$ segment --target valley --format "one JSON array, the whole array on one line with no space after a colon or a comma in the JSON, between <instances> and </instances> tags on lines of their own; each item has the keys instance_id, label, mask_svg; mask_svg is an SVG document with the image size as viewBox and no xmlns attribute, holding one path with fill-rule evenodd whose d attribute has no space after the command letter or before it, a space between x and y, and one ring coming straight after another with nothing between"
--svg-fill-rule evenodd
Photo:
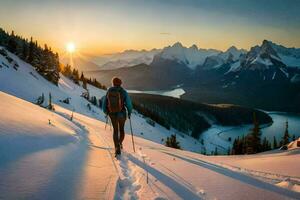
<instances>
[{"instance_id":1,"label":"valley","mask_svg":"<svg viewBox=\"0 0 300 200\"><path fill-rule=\"evenodd\" d=\"M201 49L195 46L185 47L179 43L166 47L154 56L152 62L142 63L131 66L122 66L104 70L99 67L100 70L86 72L87 76L95 77L109 86L112 76L119 76L124 80L126 88L132 90L152 91L163 90L171 90L180 85L185 92L180 98L196 102L213 103L211 104L221 103L236 104L244 106L272 111L300 112L300 50L296 48L290 48L279 45L265 39L261 44L253 47L248 51L231 47L227 50L223 52L216 50Z\"/></svg>"},{"instance_id":2,"label":"valley","mask_svg":"<svg viewBox=\"0 0 300 200\"><path fill-rule=\"evenodd\" d=\"M69 0L0 0L0 200L300 200L300 0L126 0L93 0L89 1Z\"/></svg>"}]
</instances>

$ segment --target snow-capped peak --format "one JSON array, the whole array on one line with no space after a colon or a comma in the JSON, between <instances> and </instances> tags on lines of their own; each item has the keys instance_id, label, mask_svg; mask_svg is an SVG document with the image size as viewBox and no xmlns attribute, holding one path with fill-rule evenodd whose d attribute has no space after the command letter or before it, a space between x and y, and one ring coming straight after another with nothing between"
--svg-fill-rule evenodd
<instances>
[{"instance_id":1,"label":"snow-capped peak","mask_svg":"<svg viewBox=\"0 0 300 200\"><path fill-rule=\"evenodd\" d=\"M270 41L265 40L264 42L270 46L275 50L278 56L281 60L286 66L296 67L300 67L300 48L289 47L285 47L285 46L274 43Z\"/></svg>"},{"instance_id":2,"label":"snow-capped peak","mask_svg":"<svg viewBox=\"0 0 300 200\"><path fill-rule=\"evenodd\" d=\"M238 49L234 46L232 46L230 47L225 51L233 52L231 51L238 51Z\"/></svg>"},{"instance_id":3,"label":"snow-capped peak","mask_svg":"<svg viewBox=\"0 0 300 200\"><path fill-rule=\"evenodd\" d=\"M153 57L161 51L161 49L153 49L148 51L146 50L139 50L141 51L133 50L126 50L123 52L115 54L112 55L107 58L108 61L101 65L101 69L104 70L116 69L119 68L132 66L140 64L149 64L153 61Z\"/></svg>"},{"instance_id":4,"label":"snow-capped peak","mask_svg":"<svg viewBox=\"0 0 300 200\"><path fill-rule=\"evenodd\" d=\"M224 52L222 52L217 55L210 56L206 58L204 63L203 64L203 69L212 69L220 67L224 64L228 64L237 63L238 60L240 59L241 55L246 53L247 51L243 49L238 49L234 46L232 46L229 48Z\"/></svg>"},{"instance_id":5,"label":"snow-capped peak","mask_svg":"<svg viewBox=\"0 0 300 200\"><path fill-rule=\"evenodd\" d=\"M259 64L269 66L274 65L300 67L300 48L288 48L274 43L268 40L263 40L261 45L257 45L251 48L249 52L243 49L239 49L235 46L231 46L224 52L212 49L203 49L194 44L189 47L185 47L182 43L178 42L175 43L162 49L142 50L126 50L126 51L108 56L106 62L102 63L101 69L115 69L123 67L128 67L144 63L148 65L152 63L154 57L171 60L181 63L193 70L198 66L204 65L205 63L210 63L209 66L215 68L215 65L222 66L222 62L224 64L237 63L238 60L242 65ZM209 57L208 62L205 61Z\"/></svg>"},{"instance_id":6,"label":"snow-capped peak","mask_svg":"<svg viewBox=\"0 0 300 200\"><path fill-rule=\"evenodd\" d=\"M195 50L199 50L198 49L197 45L193 44L193 45L188 48L190 49Z\"/></svg>"},{"instance_id":7,"label":"snow-capped peak","mask_svg":"<svg viewBox=\"0 0 300 200\"><path fill-rule=\"evenodd\" d=\"M231 59L231 60L235 61L239 59L240 55L246 53L247 51L243 49L238 49L234 46L229 47L225 52L220 53L220 57L221 57L225 60Z\"/></svg>"},{"instance_id":8,"label":"snow-capped peak","mask_svg":"<svg viewBox=\"0 0 300 200\"><path fill-rule=\"evenodd\" d=\"M270 66L283 67L287 66L282 61L280 57L274 49L271 41L264 40L261 46L255 46L251 48L242 62L244 67L251 69L268 69L269 67Z\"/></svg>"},{"instance_id":9,"label":"snow-capped peak","mask_svg":"<svg viewBox=\"0 0 300 200\"><path fill-rule=\"evenodd\" d=\"M168 47L164 48L159 56L164 59L174 60L181 63L186 65L191 69L195 69L198 65L202 65L207 57L210 56L215 55L219 53L220 52L216 50L206 49L199 49L196 45L192 45L192 46L188 48L183 46L180 42L178 42L173 45Z\"/></svg>"},{"instance_id":10,"label":"snow-capped peak","mask_svg":"<svg viewBox=\"0 0 300 200\"><path fill-rule=\"evenodd\" d=\"M177 48L183 48L183 45L179 42L177 42L173 44L172 47Z\"/></svg>"},{"instance_id":11,"label":"snow-capped peak","mask_svg":"<svg viewBox=\"0 0 300 200\"><path fill-rule=\"evenodd\" d=\"M281 59L280 58L277 53L273 48L272 45L273 47L272 43L266 40L265 39L262 43L260 52L260 56L264 57L265 56L270 56L268 55L276 57L277 59Z\"/></svg>"}]
</instances>

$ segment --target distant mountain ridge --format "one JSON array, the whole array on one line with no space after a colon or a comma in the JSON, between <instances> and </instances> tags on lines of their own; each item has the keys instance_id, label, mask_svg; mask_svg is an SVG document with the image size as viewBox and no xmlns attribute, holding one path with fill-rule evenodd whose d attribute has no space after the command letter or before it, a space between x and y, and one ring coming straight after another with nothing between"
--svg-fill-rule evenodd
<instances>
[{"instance_id":1,"label":"distant mountain ridge","mask_svg":"<svg viewBox=\"0 0 300 200\"><path fill-rule=\"evenodd\" d=\"M100 66L99 66L93 62L88 59L83 58L79 57L74 57L73 60L73 65L75 66L71 66L82 72L91 71L99 70L100 68ZM61 62L65 64L71 64L69 58L68 58L61 59Z\"/></svg>"},{"instance_id":2,"label":"distant mountain ridge","mask_svg":"<svg viewBox=\"0 0 300 200\"><path fill-rule=\"evenodd\" d=\"M162 49L142 50L141 51L135 50L125 50L124 52L98 57L93 59L93 62L99 65L100 70L109 70L133 66L141 64L145 64L150 65L153 61L155 57L159 57L170 60L175 60L184 64L190 68L194 69L198 66L203 64L203 63L207 57L220 54L223 58L228 56L227 53L232 53L234 57L238 54L246 52L246 50L240 50L235 47L230 47L225 53L219 50L213 49L206 49L198 48L195 44L189 47L184 46L179 42L177 42L171 46L167 46Z\"/></svg>"},{"instance_id":3,"label":"distant mountain ridge","mask_svg":"<svg viewBox=\"0 0 300 200\"><path fill-rule=\"evenodd\" d=\"M187 92L181 97L190 100L211 103L231 103L272 110L293 111L300 112L300 49L296 48L288 48L274 43L270 41L264 40L261 44L253 47L248 51L231 47L224 52L216 50L203 50L194 45L188 48L179 43L173 45L165 48L159 53L153 57L153 61L149 64L142 64L109 70L102 70L94 71L88 74L108 84L113 76L120 76L124 81L125 87L132 89L143 90L152 90L171 89L180 85Z\"/></svg>"},{"instance_id":4,"label":"distant mountain ridge","mask_svg":"<svg viewBox=\"0 0 300 200\"><path fill-rule=\"evenodd\" d=\"M94 58L93 61L94 62L99 65L99 69L104 70L108 70L132 66L140 64L150 64L152 61L154 56L162 51L160 50L162 49L153 49L148 51L146 50L140 50L142 51L134 50L125 50L124 52L112 54Z\"/></svg>"}]
</instances>

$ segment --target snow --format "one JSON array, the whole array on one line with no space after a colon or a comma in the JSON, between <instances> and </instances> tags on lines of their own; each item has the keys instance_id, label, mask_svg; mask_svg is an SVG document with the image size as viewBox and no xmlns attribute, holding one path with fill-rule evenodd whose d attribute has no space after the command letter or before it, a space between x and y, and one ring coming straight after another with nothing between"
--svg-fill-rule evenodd
<instances>
[{"instance_id":1,"label":"snow","mask_svg":"<svg viewBox=\"0 0 300 200\"><path fill-rule=\"evenodd\" d=\"M80 139L80 135L78 133L82 132L81 128L64 119L63 117L57 116L45 109L42 109L28 102L1 92L0 93L0 112L3 113L0 117L0 136L1 134L0 143L1 153L5 152L6 148L10 149L12 146L6 145L9 143L17 143L22 150L23 147L23 153L27 152L27 148L31 149L31 145L40 145L36 148L45 147L50 148L49 144L60 145L72 142L75 142Z\"/></svg>"},{"instance_id":2,"label":"snow","mask_svg":"<svg viewBox=\"0 0 300 200\"><path fill-rule=\"evenodd\" d=\"M144 63L149 65L152 62L155 55L161 52L161 50L159 49L153 49L149 51L144 50L138 51L132 50L128 50L123 52L110 55L107 55L99 57L94 59L95 63L101 65L100 69L104 70L108 70L120 68L124 67L128 67Z\"/></svg>"},{"instance_id":3,"label":"snow","mask_svg":"<svg viewBox=\"0 0 300 200\"><path fill-rule=\"evenodd\" d=\"M126 132L123 155L118 159L113 158L113 145L111 129L104 124L105 118L99 108L92 106L91 112L87 108L87 101L80 96L84 89L63 76L60 80L59 86L55 86L48 82L35 72L31 66L12 56L20 66L17 72L11 67L0 68L0 113L0 149L0 199L159 199L299 199L299 172L300 162L294 162L300 159L299 148L289 150L284 152L278 151L246 156L206 156L190 151L199 152L203 151L203 146L196 140L173 129L167 130L157 124L153 127L146 122L146 118L134 112L132 116L132 122L136 153L133 152L131 140L130 128L128 119L125 126ZM55 111L50 111L32 103L43 92L46 98L49 91L53 96ZM165 147L161 140L175 133L184 151ZM87 85L91 95L95 95L100 99L106 92L89 85ZM224 140L213 137L215 144L228 145ZM67 97L71 98L70 104L65 104L58 101ZM70 120L72 110L75 110L73 120ZM213 132L207 133L202 137L210 137ZM214 127L215 132L219 132L219 127ZM6 62L4 58L0 56L0 61ZM34 78L29 72L35 73ZM213 150L216 145L211 145Z\"/></svg>"},{"instance_id":4,"label":"snow","mask_svg":"<svg viewBox=\"0 0 300 200\"><path fill-rule=\"evenodd\" d=\"M288 149L291 150L296 149L300 149L300 138L299 138L294 141L292 141L292 142L288 144Z\"/></svg>"},{"instance_id":5,"label":"snow","mask_svg":"<svg viewBox=\"0 0 300 200\"><path fill-rule=\"evenodd\" d=\"M274 64L270 61L272 60L267 59L263 59L259 56L257 57L251 62L252 64L257 63L258 63L268 66L272 65Z\"/></svg>"},{"instance_id":6,"label":"snow","mask_svg":"<svg viewBox=\"0 0 300 200\"><path fill-rule=\"evenodd\" d=\"M299 198L299 194L279 188L276 184L279 180L271 182L269 177L262 177L259 179L253 174L246 173L246 171L235 171L221 163L228 163L238 166L239 162L250 157L253 160L249 164L254 163L249 167L255 166L255 162L260 162L260 169L265 170L263 167L267 166L274 156L281 159L282 155L272 155L267 161L262 160L269 157L265 155L249 156L206 156L178 150L171 149L161 146L151 145L149 141L146 141L140 138L136 138L137 144L139 151L137 154L127 153L123 156L128 160L138 166L135 170L134 181L140 178L140 182L145 181L147 172L149 173L149 185L141 184L138 193L146 199L143 195L149 195L149 193L153 193L160 197L167 199L255 199L263 199ZM299 159L299 153L289 158L284 158L292 162L295 159ZM300 165L297 163L292 171L297 174L296 168ZM153 191L144 193L144 191L151 190L146 187L152 187ZM146 165L143 161L141 154L146 160ZM286 167L291 165L280 163ZM127 140L129 147L130 149L130 140ZM285 171L288 174L293 172Z\"/></svg>"},{"instance_id":7,"label":"snow","mask_svg":"<svg viewBox=\"0 0 300 200\"><path fill-rule=\"evenodd\" d=\"M228 72L233 72L237 71L240 67L241 64L240 61L236 61L235 63L231 64L230 69L224 74L230 73Z\"/></svg>"},{"instance_id":8,"label":"snow","mask_svg":"<svg viewBox=\"0 0 300 200\"><path fill-rule=\"evenodd\" d=\"M202 65L207 57L209 56L216 55L221 52L216 50L204 49L200 49L195 45L189 48L183 46L181 43L177 42L172 46L165 47L159 55L163 58L165 59L176 60L186 65L191 69L194 70L198 65Z\"/></svg>"},{"instance_id":9,"label":"snow","mask_svg":"<svg viewBox=\"0 0 300 200\"><path fill-rule=\"evenodd\" d=\"M226 50L226 51L219 54L219 56L225 60L227 60L229 58L230 54L233 56L233 60L235 61L239 59L240 55L247 52L246 50L242 49L238 49L234 46L231 46L231 47Z\"/></svg>"},{"instance_id":10,"label":"snow","mask_svg":"<svg viewBox=\"0 0 300 200\"><path fill-rule=\"evenodd\" d=\"M279 54L279 55L281 58L282 62L288 66L295 67L300 67L300 58L295 57L291 56L288 56Z\"/></svg>"},{"instance_id":11,"label":"snow","mask_svg":"<svg viewBox=\"0 0 300 200\"><path fill-rule=\"evenodd\" d=\"M300 186L296 184L291 183L289 180L285 180L281 182L276 184L277 186L285 188L296 192L300 192Z\"/></svg>"},{"instance_id":12,"label":"snow","mask_svg":"<svg viewBox=\"0 0 300 200\"><path fill-rule=\"evenodd\" d=\"M291 78L291 82L294 83L300 82L300 74L296 74Z\"/></svg>"},{"instance_id":13,"label":"snow","mask_svg":"<svg viewBox=\"0 0 300 200\"><path fill-rule=\"evenodd\" d=\"M272 78L272 80L274 80L276 75L276 72L274 72Z\"/></svg>"},{"instance_id":14,"label":"snow","mask_svg":"<svg viewBox=\"0 0 300 200\"><path fill-rule=\"evenodd\" d=\"M117 180L115 172L111 170L109 162L111 161L106 152L102 152L89 146L87 139L93 137L87 135L83 123L79 124L75 123L64 117L28 102L1 92L0 93L0 105L1 113L6 113L0 116L0 192L0 199L73 199L73 197L80 198L94 198L100 195L112 196L114 186ZM107 162L108 166L103 166L100 162ZM111 191L104 189L109 186L112 188ZM94 167L101 166L101 170ZM93 143L98 142L93 139ZM93 134L90 130L89 134Z\"/></svg>"},{"instance_id":15,"label":"snow","mask_svg":"<svg viewBox=\"0 0 300 200\"><path fill-rule=\"evenodd\" d=\"M276 186L281 181L274 178L270 181L270 176L257 178L256 174L250 174L245 170L241 171L233 170L233 166L238 167L242 165L243 169L256 170L265 170L266 174L270 168L277 173L281 172L283 177L289 176L293 180L298 173L299 163L289 164L299 157L299 152L282 156L282 154L272 154L249 156L224 156L210 157L179 150L175 150L139 137L134 137L137 153L132 152L131 136L127 134L124 143L124 152L119 160L112 159L111 154L113 150L112 135L108 129L104 131L105 123L75 112L73 122L67 120L70 112L66 109L56 105L56 110L61 116L34 105L14 97L1 93L1 103L12 104L7 110L19 113L23 112L22 108L48 113L63 122L69 124L72 129L79 130L84 138L84 128L88 133L88 140L82 139L77 142L70 141L71 146L63 145L43 150L37 150L7 164L0 168L2 184L0 188L2 197L20 198L25 196L39 198L43 197L56 198L93 198L100 196L118 199L153 199L157 198L172 199L250 199L263 197L270 199L297 198L299 194ZM68 190L61 190L67 182L74 187ZM30 121L24 121L23 124L31 124L35 118L26 118ZM23 105L21 109L15 109L20 100ZM35 130L35 126L41 124L33 124L31 130ZM64 132L68 135L73 138L73 133ZM5 123L11 119L1 118ZM282 164L268 164L275 161ZM8 124L7 129L15 128ZM48 126L46 119L42 124ZM53 133L46 133L47 137ZM20 115L11 115L15 118ZM34 114L40 116L39 112ZM231 168L226 165L230 164Z\"/></svg>"},{"instance_id":16,"label":"snow","mask_svg":"<svg viewBox=\"0 0 300 200\"><path fill-rule=\"evenodd\" d=\"M58 87L50 83L42 77L34 70L32 66L24 62L12 54L9 55L20 65L18 72L12 68L13 67L0 69L0 90L34 103L43 92L45 96L45 101L44 106L48 104L48 93L51 93L53 103L61 106L69 110L69 114L73 111L98 119L105 122L105 116L100 108L92 106L91 112L86 106L90 103L80 96L85 90L80 86L75 84L70 80L62 75L59 81ZM147 118L135 113L132 117L133 126L135 126L137 130L136 134L158 143L162 143L162 139L165 139L172 134L176 133L181 137L177 137L182 144L182 148L192 151L200 152L200 147L201 145L199 141L174 129L168 130L156 123L154 127L147 123ZM98 89L88 84L87 87L91 96L96 96L98 100L105 95L106 91ZM179 98L184 92L184 90L180 88L169 91L159 91L155 94L167 95ZM59 101L70 97L70 104L65 104ZM6 61L1 55L0 57L0 61ZM35 78L28 72L31 72L35 74ZM130 127L125 127L128 132Z\"/></svg>"},{"instance_id":17,"label":"snow","mask_svg":"<svg viewBox=\"0 0 300 200\"><path fill-rule=\"evenodd\" d=\"M283 68L279 68L284 74L288 79L289 77L288 71L287 73Z\"/></svg>"}]
</instances>

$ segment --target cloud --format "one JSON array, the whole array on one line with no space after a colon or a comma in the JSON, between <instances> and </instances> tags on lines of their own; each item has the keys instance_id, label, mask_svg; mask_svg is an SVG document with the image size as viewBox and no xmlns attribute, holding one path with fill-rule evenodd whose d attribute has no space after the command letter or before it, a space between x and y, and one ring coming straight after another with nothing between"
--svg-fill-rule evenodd
<instances>
[{"instance_id":1,"label":"cloud","mask_svg":"<svg viewBox=\"0 0 300 200\"><path fill-rule=\"evenodd\" d=\"M159 34L164 35L171 35L171 33L169 32L162 32Z\"/></svg>"}]
</instances>

